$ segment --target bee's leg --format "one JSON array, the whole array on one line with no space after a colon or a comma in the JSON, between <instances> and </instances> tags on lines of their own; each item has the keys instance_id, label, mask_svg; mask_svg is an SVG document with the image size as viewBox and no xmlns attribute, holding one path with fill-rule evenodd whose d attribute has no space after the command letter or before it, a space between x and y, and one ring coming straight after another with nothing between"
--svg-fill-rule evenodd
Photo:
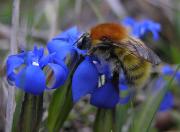
<instances>
[{"instance_id":1,"label":"bee's leg","mask_svg":"<svg viewBox=\"0 0 180 132\"><path fill-rule=\"evenodd\" d=\"M117 90L119 89L119 81L120 67L120 63L118 59L114 56L109 60L111 65L112 70L111 68L112 72L112 82Z\"/></svg>"},{"instance_id":2,"label":"bee's leg","mask_svg":"<svg viewBox=\"0 0 180 132\"><path fill-rule=\"evenodd\" d=\"M113 72L112 82L115 87L116 90L119 91L119 70L118 72L116 71Z\"/></svg>"}]
</instances>

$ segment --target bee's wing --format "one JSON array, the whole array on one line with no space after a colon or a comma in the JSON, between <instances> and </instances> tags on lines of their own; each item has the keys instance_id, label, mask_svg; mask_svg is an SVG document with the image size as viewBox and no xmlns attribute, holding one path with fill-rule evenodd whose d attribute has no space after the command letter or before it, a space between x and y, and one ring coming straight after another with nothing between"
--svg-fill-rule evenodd
<instances>
[{"instance_id":1,"label":"bee's wing","mask_svg":"<svg viewBox=\"0 0 180 132\"><path fill-rule=\"evenodd\" d=\"M136 38L129 37L128 39L125 39L118 43L114 43L112 44L120 48L127 49L127 51L128 51L138 57L142 57L141 58L150 62L155 65L159 64L161 61L159 57L149 48L140 40Z\"/></svg>"}]
</instances>

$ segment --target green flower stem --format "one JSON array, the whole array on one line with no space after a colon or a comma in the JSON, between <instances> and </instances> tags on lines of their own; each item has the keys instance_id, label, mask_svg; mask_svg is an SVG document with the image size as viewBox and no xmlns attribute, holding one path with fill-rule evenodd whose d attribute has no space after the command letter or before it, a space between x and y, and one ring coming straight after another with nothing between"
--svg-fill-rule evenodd
<instances>
[{"instance_id":1,"label":"green flower stem","mask_svg":"<svg viewBox=\"0 0 180 132\"><path fill-rule=\"evenodd\" d=\"M73 106L71 89L71 81L67 81L67 82L63 87L59 88L54 92L53 97L49 106L49 110L47 124L49 132L59 132L59 131L63 124L70 112Z\"/></svg>"},{"instance_id":2,"label":"green flower stem","mask_svg":"<svg viewBox=\"0 0 180 132\"><path fill-rule=\"evenodd\" d=\"M127 103L129 104L121 105L117 105L116 109L115 118L115 122L116 120L115 125L115 130L113 131L117 132L121 132L124 125L127 121L129 117L129 115L128 111L131 106L131 102Z\"/></svg>"},{"instance_id":3,"label":"green flower stem","mask_svg":"<svg viewBox=\"0 0 180 132\"><path fill-rule=\"evenodd\" d=\"M19 90L17 90L16 95L16 104L15 113L14 111L13 119L12 132L16 132L18 126L18 122L20 118L21 111L22 105L22 103L24 99L24 95L25 93L23 91Z\"/></svg>"},{"instance_id":4,"label":"green flower stem","mask_svg":"<svg viewBox=\"0 0 180 132\"><path fill-rule=\"evenodd\" d=\"M24 98L24 102L23 100L22 107L20 117L18 122L18 126L15 131L18 132L38 132L39 130L39 128L42 116L43 110L43 94L39 96L36 96L31 94L25 93Z\"/></svg>"},{"instance_id":5,"label":"green flower stem","mask_svg":"<svg viewBox=\"0 0 180 132\"><path fill-rule=\"evenodd\" d=\"M96 118L94 122L94 132L111 132L113 129L114 120L113 117L115 111L113 110L115 109L102 109L100 107L97 111Z\"/></svg>"}]
</instances>

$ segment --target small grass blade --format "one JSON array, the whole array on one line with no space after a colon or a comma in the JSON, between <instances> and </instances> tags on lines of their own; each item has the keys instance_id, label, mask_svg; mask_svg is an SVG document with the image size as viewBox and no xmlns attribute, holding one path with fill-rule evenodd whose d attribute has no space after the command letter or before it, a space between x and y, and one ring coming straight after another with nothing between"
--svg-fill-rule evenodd
<instances>
[{"instance_id":1,"label":"small grass blade","mask_svg":"<svg viewBox=\"0 0 180 132\"><path fill-rule=\"evenodd\" d=\"M152 95L150 95L147 99L147 101L143 103L141 107L141 111L138 112L134 117L134 125L135 123L133 130L133 132L148 132L150 128L152 122L158 109L163 98L166 93L169 89L172 83L176 73L180 67L180 66L179 64L174 75L173 76L168 82L166 86L158 91L157 92L156 94Z\"/></svg>"}]
</instances>

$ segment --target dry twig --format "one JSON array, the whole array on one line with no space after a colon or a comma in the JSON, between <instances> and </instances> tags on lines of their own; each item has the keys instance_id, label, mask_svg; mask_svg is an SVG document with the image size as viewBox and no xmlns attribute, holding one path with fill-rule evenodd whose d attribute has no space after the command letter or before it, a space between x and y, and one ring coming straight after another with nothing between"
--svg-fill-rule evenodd
<instances>
[{"instance_id":1,"label":"dry twig","mask_svg":"<svg viewBox=\"0 0 180 132\"><path fill-rule=\"evenodd\" d=\"M49 35L48 31L44 30L42 30L32 29L30 33L28 35L32 36L33 38L40 39L46 41L48 40L48 33ZM12 29L7 25L1 24L0 22L0 37L8 39L9 39L12 37L8 34L10 34ZM19 28L19 32L22 34L24 34L24 32L25 30L21 28Z\"/></svg>"},{"instance_id":2,"label":"dry twig","mask_svg":"<svg viewBox=\"0 0 180 132\"><path fill-rule=\"evenodd\" d=\"M50 39L55 36L57 31L58 25L59 24L58 21L58 15L59 1L61 0L52 0L54 1L49 0L48 2L47 0L46 7L46 13L49 23L50 27L49 32L49 39Z\"/></svg>"},{"instance_id":3,"label":"dry twig","mask_svg":"<svg viewBox=\"0 0 180 132\"><path fill-rule=\"evenodd\" d=\"M11 33L10 48L11 54L13 54L17 53L17 39L19 24L19 12L20 0L14 0L13 3L12 21L12 28ZM15 95L15 91L14 87L10 87L9 85L8 90L8 98L7 103L6 118L7 122L6 123L6 132L10 132L11 130L13 118L13 116L15 105L15 101L14 99Z\"/></svg>"}]
</instances>

